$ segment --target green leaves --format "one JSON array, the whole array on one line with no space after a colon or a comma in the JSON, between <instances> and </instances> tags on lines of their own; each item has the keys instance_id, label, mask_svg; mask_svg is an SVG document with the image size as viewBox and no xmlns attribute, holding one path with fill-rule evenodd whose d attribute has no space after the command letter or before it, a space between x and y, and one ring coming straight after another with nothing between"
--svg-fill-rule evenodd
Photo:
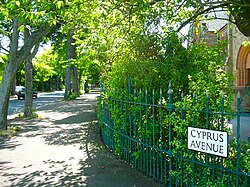
<instances>
[{"instance_id":1,"label":"green leaves","mask_svg":"<svg viewBox=\"0 0 250 187\"><path fill-rule=\"evenodd\" d=\"M18 7L20 6L20 2L18 1L15 2Z\"/></svg>"},{"instance_id":2,"label":"green leaves","mask_svg":"<svg viewBox=\"0 0 250 187\"><path fill-rule=\"evenodd\" d=\"M56 58L57 56L53 54L52 53L51 51L47 51L42 55L36 58L36 59L34 62L34 80L36 83L41 82L45 82L47 81L55 75L59 73L55 70L57 70L55 67Z\"/></svg>"},{"instance_id":3,"label":"green leaves","mask_svg":"<svg viewBox=\"0 0 250 187\"><path fill-rule=\"evenodd\" d=\"M57 1L56 4L57 8L60 9L61 9L62 5L63 5L63 1Z\"/></svg>"},{"instance_id":4,"label":"green leaves","mask_svg":"<svg viewBox=\"0 0 250 187\"><path fill-rule=\"evenodd\" d=\"M22 24L19 28L20 31L23 32L24 32L25 28L24 24L23 26Z\"/></svg>"}]
</instances>

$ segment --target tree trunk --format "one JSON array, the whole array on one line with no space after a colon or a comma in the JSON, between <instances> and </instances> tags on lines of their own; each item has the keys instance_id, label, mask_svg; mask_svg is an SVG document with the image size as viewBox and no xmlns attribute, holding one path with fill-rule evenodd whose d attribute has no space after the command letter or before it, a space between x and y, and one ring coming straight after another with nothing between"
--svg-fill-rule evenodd
<instances>
[{"instance_id":1,"label":"tree trunk","mask_svg":"<svg viewBox=\"0 0 250 187\"><path fill-rule=\"evenodd\" d=\"M78 71L76 66L73 66L74 77L73 86L74 91L79 97L80 93L79 86Z\"/></svg>"},{"instance_id":2,"label":"tree trunk","mask_svg":"<svg viewBox=\"0 0 250 187\"><path fill-rule=\"evenodd\" d=\"M33 102L33 67L32 60L37 53L39 48L39 42L35 47L32 53L30 51L30 53L27 57L25 61L25 86L26 88L25 99L24 116L26 117L30 117L32 116ZM30 35L29 31L26 27L24 33L24 43L26 43Z\"/></svg>"},{"instance_id":3,"label":"tree trunk","mask_svg":"<svg viewBox=\"0 0 250 187\"><path fill-rule=\"evenodd\" d=\"M44 25L40 27L40 28L30 35L24 44L20 49L19 51L18 47L19 33L19 28L20 24L16 16L14 16L12 26L12 30L10 46L9 55L8 61L6 65L2 79L2 82L0 86L0 130L6 130L7 128L7 120L9 101L10 92L13 81L16 74L17 70L21 63L27 60L27 56L29 56L30 52L36 44L39 44L42 38L48 34L54 28L48 25Z\"/></svg>"},{"instance_id":4,"label":"tree trunk","mask_svg":"<svg viewBox=\"0 0 250 187\"><path fill-rule=\"evenodd\" d=\"M78 78L79 82L79 92L83 90L83 85L84 87L83 82L82 78L83 72L82 68L79 72Z\"/></svg>"},{"instance_id":5,"label":"tree trunk","mask_svg":"<svg viewBox=\"0 0 250 187\"><path fill-rule=\"evenodd\" d=\"M65 83L65 91L64 98L66 99L70 98L69 97L72 93L71 94L72 90L72 81L71 83L72 79L72 72L71 67L69 64L66 68L66 72Z\"/></svg>"},{"instance_id":6,"label":"tree trunk","mask_svg":"<svg viewBox=\"0 0 250 187\"><path fill-rule=\"evenodd\" d=\"M69 64L68 64L66 69L66 73L65 82L66 83L65 88L65 93L64 98L67 99L68 99L70 95L71 95L73 90L76 91L75 89L77 89L75 81L77 80L75 78L73 79L72 73L76 74L75 73L75 69L73 65ZM76 59L76 47L74 45L75 40L74 40L73 36L74 32L71 28L68 33L67 46L67 60L70 61L72 59Z\"/></svg>"},{"instance_id":7,"label":"tree trunk","mask_svg":"<svg viewBox=\"0 0 250 187\"><path fill-rule=\"evenodd\" d=\"M4 73L3 78L2 76L2 81L0 89L0 130L6 130L7 128L7 120L9 101L10 92L12 84L12 83L14 79L17 68L16 66L13 66L13 64L7 63Z\"/></svg>"},{"instance_id":8,"label":"tree trunk","mask_svg":"<svg viewBox=\"0 0 250 187\"><path fill-rule=\"evenodd\" d=\"M16 93L15 94L16 86L16 76L15 76L13 81L11 91L11 95L15 95Z\"/></svg>"},{"instance_id":9,"label":"tree trunk","mask_svg":"<svg viewBox=\"0 0 250 187\"><path fill-rule=\"evenodd\" d=\"M60 90L60 81L59 76L56 76L56 86L55 90L57 91Z\"/></svg>"},{"instance_id":10,"label":"tree trunk","mask_svg":"<svg viewBox=\"0 0 250 187\"><path fill-rule=\"evenodd\" d=\"M18 31L19 25L18 21L16 17L14 17L13 20L13 28L11 40L12 40L10 47L9 58L5 68L4 73L2 78L2 82L0 88L0 130L6 130L7 128L7 117L8 113L9 99L11 87L18 67L15 63L16 62L18 61L17 55L18 47L19 29ZM10 63L13 62L15 62L14 63Z\"/></svg>"},{"instance_id":11,"label":"tree trunk","mask_svg":"<svg viewBox=\"0 0 250 187\"><path fill-rule=\"evenodd\" d=\"M32 59L29 58L25 63L25 86L26 88L25 99L24 116L27 117L31 117L32 115L33 99L33 76L32 78L33 70Z\"/></svg>"}]
</instances>

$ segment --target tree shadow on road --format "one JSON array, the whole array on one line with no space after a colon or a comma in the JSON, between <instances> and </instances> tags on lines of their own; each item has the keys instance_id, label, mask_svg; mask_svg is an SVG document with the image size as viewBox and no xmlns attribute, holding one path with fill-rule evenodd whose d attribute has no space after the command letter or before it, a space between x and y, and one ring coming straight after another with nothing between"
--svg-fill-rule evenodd
<instances>
[{"instance_id":1,"label":"tree shadow on road","mask_svg":"<svg viewBox=\"0 0 250 187\"><path fill-rule=\"evenodd\" d=\"M99 130L97 122L89 122L75 129L62 129L45 137L46 143L56 145L80 144L79 150L80 148L82 151L82 157L78 161L77 168L73 168L73 165L70 164L63 161L48 160L43 162L50 168L54 168L54 171L37 171L24 175L19 181L15 181L12 186L88 186L92 187L105 186L122 186L126 187L139 186L161 186L138 171L132 168L126 163L120 160L117 160L106 148L100 139ZM72 157L71 159L76 159Z\"/></svg>"},{"instance_id":2,"label":"tree shadow on road","mask_svg":"<svg viewBox=\"0 0 250 187\"><path fill-rule=\"evenodd\" d=\"M11 126L15 127L17 126L21 128L21 132L17 135L19 136L26 137L34 137L40 135L42 135L44 131L44 129L49 128L45 125L37 125L40 124L46 124L50 123L50 119L48 118L42 118L30 119L20 118L16 118L11 120L10 121Z\"/></svg>"},{"instance_id":3,"label":"tree shadow on road","mask_svg":"<svg viewBox=\"0 0 250 187\"><path fill-rule=\"evenodd\" d=\"M2 140L0 142L0 150L3 149L7 149L12 150L16 148L16 147L21 145L18 141L14 140L12 140L1 138Z\"/></svg>"},{"instance_id":4,"label":"tree shadow on road","mask_svg":"<svg viewBox=\"0 0 250 187\"><path fill-rule=\"evenodd\" d=\"M74 123L78 124L80 123L89 122L96 118L96 113L92 111L88 112L90 111L84 112L86 111L75 114L77 115L72 115L68 117L55 121L54 120L54 124L70 124Z\"/></svg>"}]
</instances>

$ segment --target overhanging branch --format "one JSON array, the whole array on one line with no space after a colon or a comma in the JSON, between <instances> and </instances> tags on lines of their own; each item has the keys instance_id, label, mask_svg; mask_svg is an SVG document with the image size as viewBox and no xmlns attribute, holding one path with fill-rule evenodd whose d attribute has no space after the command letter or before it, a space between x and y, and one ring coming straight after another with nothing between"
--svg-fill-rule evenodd
<instances>
[{"instance_id":1,"label":"overhanging branch","mask_svg":"<svg viewBox=\"0 0 250 187\"><path fill-rule=\"evenodd\" d=\"M39 45L41 40L48 34L49 34L51 30L53 30L55 26L53 27L51 27L50 25L46 25L41 27L35 32L31 34L27 39L25 42L25 43L18 52L20 60L19 62L21 63L26 60L27 56L31 55L30 54L30 52L34 46ZM34 50L33 52L35 52Z\"/></svg>"},{"instance_id":2,"label":"overhanging branch","mask_svg":"<svg viewBox=\"0 0 250 187\"><path fill-rule=\"evenodd\" d=\"M240 3L237 1L215 1L213 2L209 2L201 3L200 5L204 6L208 6L220 4L226 4L228 6L233 6L246 7L250 7L250 3Z\"/></svg>"},{"instance_id":3,"label":"overhanging branch","mask_svg":"<svg viewBox=\"0 0 250 187\"><path fill-rule=\"evenodd\" d=\"M219 4L219 5L211 7L209 7L205 9L202 9L205 7L200 7L196 12L196 13L181 24L177 30L177 32L178 32L184 27L192 21L194 20L199 16L209 12L209 11L222 7L224 7L228 4Z\"/></svg>"},{"instance_id":4,"label":"overhanging branch","mask_svg":"<svg viewBox=\"0 0 250 187\"><path fill-rule=\"evenodd\" d=\"M31 59L35 57L34 56L37 54L40 44L40 42L38 42L35 46L31 54Z\"/></svg>"}]
</instances>

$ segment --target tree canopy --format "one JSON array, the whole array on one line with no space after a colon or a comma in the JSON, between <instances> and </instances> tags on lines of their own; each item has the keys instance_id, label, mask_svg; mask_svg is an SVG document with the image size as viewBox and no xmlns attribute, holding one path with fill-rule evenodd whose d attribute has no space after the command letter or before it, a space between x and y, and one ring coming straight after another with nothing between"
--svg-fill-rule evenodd
<instances>
[{"instance_id":1,"label":"tree canopy","mask_svg":"<svg viewBox=\"0 0 250 187\"><path fill-rule=\"evenodd\" d=\"M70 10L71 1L66 1L64 4L63 1L46 1L42 0L38 1L23 0L23 1L2 0L0 8L0 20L1 24L0 33L1 41L6 42L5 46L1 45L1 52L4 51L8 56L8 61L6 64L2 79L2 82L0 88L0 129L7 129L7 116L9 100L10 90L15 77L15 75L19 66L26 61L36 54L40 42L53 33L58 29L64 24L63 16L65 15L66 10Z\"/></svg>"},{"instance_id":2,"label":"tree canopy","mask_svg":"<svg viewBox=\"0 0 250 187\"><path fill-rule=\"evenodd\" d=\"M178 31L186 25L198 19L226 19L220 18L215 14L207 16L210 13L214 13L218 11L223 11L228 13L228 20L236 24L239 29L244 35L249 36L249 26L250 22L249 9L250 0L215 1L213 0L169 0L165 1L161 0L97 0L90 1L84 0L67 0L63 1L53 0L49 1L45 0L25 0L21 1L13 0L1 0L0 5L0 36L1 40L0 47L0 52L6 54L8 57L0 88L0 129L4 124L6 126L9 91L18 68L25 60L36 52L36 48L41 42L51 40L54 47L55 51L59 52L55 61L59 68L64 72L65 60L62 58L66 55L65 46L66 42L65 35L72 31L72 44L76 49L77 59L72 59L67 62L77 66L79 72L88 69L96 72L90 76L96 77L101 69L103 76L108 77L110 71L114 68L112 64L125 61L132 66L132 62L161 61L169 51L165 51L170 45L166 40L172 31ZM178 57L180 62L186 55ZM183 50L177 41L180 50ZM167 55L171 56L173 50ZM158 41L164 41L167 43L162 43ZM167 58L171 64L170 58Z\"/></svg>"}]
</instances>

